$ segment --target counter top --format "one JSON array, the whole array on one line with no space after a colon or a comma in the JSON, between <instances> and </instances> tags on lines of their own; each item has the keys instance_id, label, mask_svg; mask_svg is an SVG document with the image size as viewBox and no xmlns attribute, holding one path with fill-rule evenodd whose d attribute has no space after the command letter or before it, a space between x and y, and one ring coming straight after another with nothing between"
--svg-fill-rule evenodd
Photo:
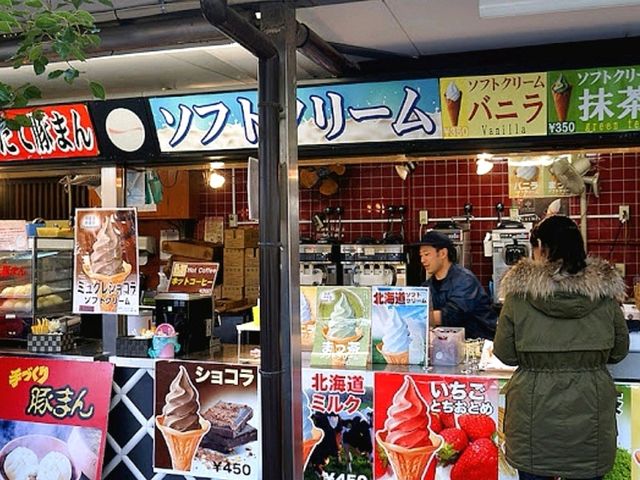
<instances>
[{"instance_id":1,"label":"counter top","mask_svg":"<svg viewBox=\"0 0 640 480\"><path fill-rule=\"evenodd\" d=\"M102 351L102 343L98 340L84 340L80 343L78 343L74 349L60 353L37 353L29 352L26 348L6 347L0 347L0 355L13 356L24 356L45 358L63 360L84 361L88 362L95 361L103 361L108 358Z\"/></svg>"}]
</instances>

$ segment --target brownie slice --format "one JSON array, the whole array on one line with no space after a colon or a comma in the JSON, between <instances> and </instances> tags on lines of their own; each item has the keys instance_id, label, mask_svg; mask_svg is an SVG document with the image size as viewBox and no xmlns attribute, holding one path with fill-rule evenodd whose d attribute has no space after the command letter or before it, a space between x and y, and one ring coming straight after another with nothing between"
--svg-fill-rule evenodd
<instances>
[{"instance_id":1,"label":"brownie slice","mask_svg":"<svg viewBox=\"0 0 640 480\"><path fill-rule=\"evenodd\" d=\"M248 422L253 416L253 409L247 405L237 403L222 401L218 401L215 405L207 410L202 416L211 423L210 432L219 436L229 438L234 438L239 435Z\"/></svg>"},{"instance_id":2,"label":"brownie slice","mask_svg":"<svg viewBox=\"0 0 640 480\"><path fill-rule=\"evenodd\" d=\"M234 448L257 440L257 429L250 425L247 425L239 431L236 436L232 438L219 435L210 431L206 434L201 443L202 447L211 449L223 453L230 453Z\"/></svg>"}]
</instances>

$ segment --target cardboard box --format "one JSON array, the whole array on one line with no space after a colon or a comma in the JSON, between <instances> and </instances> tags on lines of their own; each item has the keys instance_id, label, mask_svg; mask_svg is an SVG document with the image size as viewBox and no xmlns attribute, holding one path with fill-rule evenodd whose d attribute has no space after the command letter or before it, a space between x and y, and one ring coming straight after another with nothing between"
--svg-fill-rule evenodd
<instances>
[{"instance_id":1,"label":"cardboard box","mask_svg":"<svg viewBox=\"0 0 640 480\"><path fill-rule=\"evenodd\" d=\"M207 242L192 241L188 241L166 241L162 243L161 248L163 252L173 256L186 257L192 259L199 259L205 261L210 261L215 260L218 255L216 255L220 248L220 247Z\"/></svg>"},{"instance_id":2,"label":"cardboard box","mask_svg":"<svg viewBox=\"0 0 640 480\"><path fill-rule=\"evenodd\" d=\"M244 298L244 287L240 286L231 286L224 284L222 290L223 294L223 298L226 298L234 300L240 300Z\"/></svg>"},{"instance_id":3,"label":"cardboard box","mask_svg":"<svg viewBox=\"0 0 640 480\"><path fill-rule=\"evenodd\" d=\"M258 246L259 232L256 228L240 228L236 229L225 229L224 242L225 248L238 248L242 249L247 248L254 248Z\"/></svg>"},{"instance_id":4,"label":"cardboard box","mask_svg":"<svg viewBox=\"0 0 640 480\"><path fill-rule=\"evenodd\" d=\"M248 287L252 287L259 286L260 278L260 272L258 267L245 267L244 276L244 284Z\"/></svg>"},{"instance_id":5,"label":"cardboard box","mask_svg":"<svg viewBox=\"0 0 640 480\"><path fill-rule=\"evenodd\" d=\"M224 241L224 217L206 217L204 221L204 241L218 244L222 244Z\"/></svg>"},{"instance_id":6,"label":"cardboard box","mask_svg":"<svg viewBox=\"0 0 640 480\"><path fill-rule=\"evenodd\" d=\"M252 267L259 267L259 248L246 248L245 251L245 268Z\"/></svg>"},{"instance_id":7,"label":"cardboard box","mask_svg":"<svg viewBox=\"0 0 640 480\"><path fill-rule=\"evenodd\" d=\"M229 266L231 267L225 266L223 271L224 277L224 284L230 286L239 286L241 287L245 285L245 270L241 267Z\"/></svg>"},{"instance_id":8,"label":"cardboard box","mask_svg":"<svg viewBox=\"0 0 640 480\"><path fill-rule=\"evenodd\" d=\"M250 300L253 301L257 300L259 297L259 287L255 286L257 287L245 287L245 297Z\"/></svg>"},{"instance_id":9,"label":"cardboard box","mask_svg":"<svg viewBox=\"0 0 640 480\"><path fill-rule=\"evenodd\" d=\"M245 262L244 249L235 249L225 248L223 252L223 267L233 267L240 268L244 269L245 265L244 260Z\"/></svg>"}]
</instances>

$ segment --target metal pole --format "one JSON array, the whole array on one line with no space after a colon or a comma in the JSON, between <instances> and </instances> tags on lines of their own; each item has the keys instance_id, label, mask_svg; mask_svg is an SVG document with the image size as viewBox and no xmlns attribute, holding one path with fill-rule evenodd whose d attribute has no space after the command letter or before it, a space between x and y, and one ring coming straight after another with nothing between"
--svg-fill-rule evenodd
<instances>
[{"instance_id":1,"label":"metal pole","mask_svg":"<svg viewBox=\"0 0 640 480\"><path fill-rule=\"evenodd\" d=\"M283 461L282 480L296 480L302 477L302 458L301 365L299 308L299 229L297 143L296 108L296 28L295 11L281 3L262 6L261 15L263 28L274 42L278 50L280 61L280 80L279 85L280 97L283 110L279 120L280 152L279 177L280 203L280 236L282 247L281 259L280 322L280 338L282 349L282 365L284 372L281 390L284 411L282 433Z\"/></svg>"}]
</instances>

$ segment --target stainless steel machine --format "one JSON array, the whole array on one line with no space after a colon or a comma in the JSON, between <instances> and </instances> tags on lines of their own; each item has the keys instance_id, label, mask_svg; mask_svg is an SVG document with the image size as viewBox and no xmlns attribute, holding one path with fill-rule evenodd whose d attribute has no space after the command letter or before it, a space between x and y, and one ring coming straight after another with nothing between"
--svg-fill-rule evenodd
<instances>
[{"instance_id":1,"label":"stainless steel machine","mask_svg":"<svg viewBox=\"0 0 640 480\"><path fill-rule=\"evenodd\" d=\"M330 243L324 244L314 244L300 244L300 285L341 285L341 278L339 260L340 251L339 245Z\"/></svg>"},{"instance_id":2,"label":"stainless steel machine","mask_svg":"<svg viewBox=\"0 0 640 480\"><path fill-rule=\"evenodd\" d=\"M407 286L407 281L406 273L407 269L407 259L404 245L400 244L345 244L340 247L340 254L343 277L342 285L363 286Z\"/></svg>"},{"instance_id":3,"label":"stainless steel machine","mask_svg":"<svg viewBox=\"0 0 640 480\"><path fill-rule=\"evenodd\" d=\"M438 222L432 230L443 234L449 237L455 247L457 255L457 263L466 268L471 270L471 254L470 231L470 225L468 222L464 223L460 223L453 221L447 221L445 222Z\"/></svg>"},{"instance_id":4,"label":"stainless steel machine","mask_svg":"<svg viewBox=\"0 0 640 480\"><path fill-rule=\"evenodd\" d=\"M492 246L493 272L492 276L493 284L493 298L495 303L501 303L504 299L499 296L501 278L509 268L516 263L523 257L530 257L532 253L529 241L530 235L530 231L521 222L509 220L504 220L499 223L496 229L492 230L491 234Z\"/></svg>"}]
</instances>

